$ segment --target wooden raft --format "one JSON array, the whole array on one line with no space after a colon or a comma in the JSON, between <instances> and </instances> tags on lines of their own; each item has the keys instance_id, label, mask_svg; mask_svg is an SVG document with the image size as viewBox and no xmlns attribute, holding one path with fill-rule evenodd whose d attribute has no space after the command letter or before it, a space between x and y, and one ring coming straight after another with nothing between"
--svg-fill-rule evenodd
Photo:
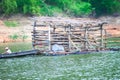
<instances>
[{"instance_id":1,"label":"wooden raft","mask_svg":"<svg viewBox=\"0 0 120 80\"><path fill-rule=\"evenodd\" d=\"M40 17L35 20L34 21L33 29L32 34L32 44L34 49L37 49L45 51L51 51L51 46L56 43L60 45L63 45L65 49L65 51L72 51L77 50L81 51L86 50L91 50L102 49L106 47L105 36L106 36L106 32L103 26L103 25L107 23L100 21L86 20L78 19L62 18Z\"/></svg>"}]
</instances>

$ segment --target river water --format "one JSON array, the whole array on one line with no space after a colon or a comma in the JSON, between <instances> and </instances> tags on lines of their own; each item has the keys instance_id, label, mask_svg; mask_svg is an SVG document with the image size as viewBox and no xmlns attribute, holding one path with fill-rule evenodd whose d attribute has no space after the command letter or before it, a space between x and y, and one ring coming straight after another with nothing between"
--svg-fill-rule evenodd
<instances>
[{"instance_id":1,"label":"river water","mask_svg":"<svg viewBox=\"0 0 120 80\"><path fill-rule=\"evenodd\" d=\"M120 78L120 52L115 52L117 53L111 52L113 53L96 53L88 54L74 55L56 56L43 56L37 55L33 56L29 56L17 58L0 59L0 80L119 80Z\"/></svg>"},{"instance_id":2,"label":"river water","mask_svg":"<svg viewBox=\"0 0 120 80\"><path fill-rule=\"evenodd\" d=\"M0 80L119 80L120 78L120 51L116 52L108 53L95 53L89 54L75 55L57 56L41 56L39 55L29 56L17 58L0 59ZM16 42L17 43L6 43L0 44L0 53L3 52L5 47L8 46L14 52L16 52L20 50L22 51L26 50L30 50L32 48L31 43L32 42L24 42L20 43Z\"/></svg>"},{"instance_id":3,"label":"river water","mask_svg":"<svg viewBox=\"0 0 120 80\"><path fill-rule=\"evenodd\" d=\"M77 67L77 61L73 60L75 59L71 57L73 56L66 56L66 59L65 56L28 56L26 57L17 58L5 59L0 59L0 80L62 80L66 79L65 80L72 74L73 74L72 71L74 72L76 70L75 67L76 65ZM71 78L74 78L75 75L72 75L73 77Z\"/></svg>"}]
</instances>

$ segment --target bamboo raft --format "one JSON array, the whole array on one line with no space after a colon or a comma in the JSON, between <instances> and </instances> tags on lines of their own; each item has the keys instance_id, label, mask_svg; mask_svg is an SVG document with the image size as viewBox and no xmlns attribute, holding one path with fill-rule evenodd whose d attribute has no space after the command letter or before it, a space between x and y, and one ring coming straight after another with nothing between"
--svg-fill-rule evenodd
<instances>
[{"instance_id":1,"label":"bamboo raft","mask_svg":"<svg viewBox=\"0 0 120 80\"><path fill-rule=\"evenodd\" d=\"M16 52L8 54L0 54L0 59L7 58L20 57L30 55L37 55L39 51L40 50L30 50L28 51Z\"/></svg>"},{"instance_id":2,"label":"bamboo raft","mask_svg":"<svg viewBox=\"0 0 120 80\"><path fill-rule=\"evenodd\" d=\"M73 54L77 54L79 52L80 53L79 51L69 52L55 52L57 53L53 52L42 52L39 50L30 50L28 51L16 52L8 54L9 53L5 54L0 54L0 59L10 58L19 57L27 56L32 55L36 55L49 56L55 56L64 55ZM82 53L84 52L80 52Z\"/></svg>"},{"instance_id":3,"label":"bamboo raft","mask_svg":"<svg viewBox=\"0 0 120 80\"><path fill-rule=\"evenodd\" d=\"M20 57L32 55L36 55L47 56L58 56L67 55L80 54L84 54L97 53L103 53L113 51L111 52L116 51L120 51L120 48L109 48L109 49L97 51L96 50L88 51L79 51L65 52L55 52L57 53L53 52L45 52L35 49L37 50L31 50L27 51L17 52L9 54L0 54L0 59L12 58L16 57Z\"/></svg>"}]
</instances>

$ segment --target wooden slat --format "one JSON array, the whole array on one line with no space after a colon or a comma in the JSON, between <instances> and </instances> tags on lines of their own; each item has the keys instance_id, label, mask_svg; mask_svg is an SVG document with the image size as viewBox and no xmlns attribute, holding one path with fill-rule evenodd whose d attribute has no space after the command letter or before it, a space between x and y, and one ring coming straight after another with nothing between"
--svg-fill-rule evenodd
<instances>
[{"instance_id":1,"label":"wooden slat","mask_svg":"<svg viewBox=\"0 0 120 80\"><path fill-rule=\"evenodd\" d=\"M99 29L91 29L88 31L99 31Z\"/></svg>"},{"instance_id":2,"label":"wooden slat","mask_svg":"<svg viewBox=\"0 0 120 80\"><path fill-rule=\"evenodd\" d=\"M31 36L46 36L48 35L42 34L34 34Z\"/></svg>"},{"instance_id":3,"label":"wooden slat","mask_svg":"<svg viewBox=\"0 0 120 80\"><path fill-rule=\"evenodd\" d=\"M58 36L65 37L69 36L65 33L66 34L62 33L64 34L60 33L62 34L51 34L51 37Z\"/></svg>"},{"instance_id":4,"label":"wooden slat","mask_svg":"<svg viewBox=\"0 0 120 80\"><path fill-rule=\"evenodd\" d=\"M37 24L33 27L46 27L46 24ZM32 26L33 26L33 25L32 24Z\"/></svg>"},{"instance_id":5,"label":"wooden slat","mask_svg":"<svg viewBox=\"0 0 120 80\"><path fill-rule=\"evenodd\" d=\"M50 40L53 42L68 42L68 40Z\"/></svg>"},{"instance_id":6,"label":"wooden slat","mask_svg":"<svg viewBox=\"0 0 120 80\"><path fill-rule=\"evenodd\" d=\"M35 41L47 41L47 39L32 39Z\"/></svg>"},{"instance_id":7,"label":"wooden slat","mask_svg":"<svg viewBox=\"0 0 120 80\"><path fill-rule=\"evenodd\" d=\"M34 46L40 45L39 46L41 45L48 46L48 44L44 43L33 43Z\"/></svg>"},{"instance_id":8,"label":"wooden slat","mask_svg":"<svg viewBox=\"0 0 120 80\"><path fill-rule=\"evenodd\" d=\"M82 40L71 40L74 42L85 42Z\"/></svg>"},{"instance_id":9,"label":"wooden slat","mask_svg":"<svg viewBox=\"0 0 120 80\"><path fill-rule=\"evenodd\" d=\"M54 39L67 39L69 37L63 36L55 36L50 38Z\"/></svg>"},{"instance_id":10,"label":"wooden slat","mask_svg":"<svg viewBox=\"0 0 120 80\"><path fill-rule=\"evenodd\" d=\"M56 43L63 44L70 44L67 42L56 42L52 41L54 42L51 41L52 44Z\"/></svg>"},{"instance_id":11,"label":"wooden slat","mask_svg":"<svg viewBox=\"0 0 120 80\"><path fill-rule=\"evenodd\" d=\"M47 40L49 38L47 37L34 37L36 38L32 38L32 40L39 40L43 39Z\"/></svg>"},{"instance_id":12,"label":"wooden slat","mask_svg":"<svg viewBox=\"0 0 120 80\"><path fill-rule=\"evenodd\" d=\"M42 39L40 38L44 36L42 36L33 36L32 40L33 39ZM46 36L45 36L46 38L48 37Z\"/></svg>"},{"instance_id":13,"label":"wooden slat","mask_svg":"<svg viewBox=\"0 0 120 80\"><path fill-rule=\"evenodd\" d=\"M35 34L31 34L35 36L36 35L45 36L49 35L46 33L33 33Z\"/></svg>"},{"instance_id":14,"label":"wooden slat","mask_svg":"<svg viewBox=\"0 0 120 80\"><path fill-rule=\"evenodd\" d=\"M55 33L50 35L60 35L58 36L62 35L60 36L66 36L68 34L62 33Z\"/></svg>"},{"instance_id":15,"label":"wooden slat","mask_svg":"<svg viewBox=\"0 0 120 80\"><path fill-rule=\"evenodd\" d=\"M72 32L81 32L81 33L85 31L80 29L81 30L76 29L78 30L69 30Z\"/></svg>"},{"instance_id":16,"label":"wooden slat","mask_svg":"<svg viewBox=\"0 0 120 80\"><path fill-rule=\"evenodd\" d=\"M81 33L74 33L71 35L81 36Z\"/></svg>"},{"instance_id":17,"label":"wooden slat","mask_svg":"<svg viewBox=\"0 0 120 80\"><path fill-rule=\"evenodd\" d=\"M32 33L47 33L49 31L47 30L36 30L32 31Z\"/></svg>"}]
</instances>

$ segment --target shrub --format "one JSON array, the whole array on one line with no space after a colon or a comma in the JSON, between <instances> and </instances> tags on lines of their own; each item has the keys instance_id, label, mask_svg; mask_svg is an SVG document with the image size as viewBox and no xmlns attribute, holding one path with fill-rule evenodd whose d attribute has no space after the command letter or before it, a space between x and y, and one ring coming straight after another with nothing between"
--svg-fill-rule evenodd
<instances>
[{"instance_id":1,"label":"shrub","mask_svg":"<svg viewBox=\"0 0 120 80\"><path fill-rule=\"evenodd\" d=\"M9 36L11 40L12 39L15 40L19 38L19 35L15 34Z\"/></svg>"},{"instance_id":2,"label":"shrub","mask_svg":"<svg viewBox=\"0 0 120 80\"><path fill-rule=\"evenodd\" d=\"M75 4L71 5L69 11L70 9L69 14L71 14L72 12L73 16L80 16L89 15L91 13L92 9L91 4L83 2L79 2L81 3L73 3Z\"/></svg>"},{"instance_id":3,"label":"shrub","mask_svg":"<svg viewBox=\"0 0 120 80\"><path fill-rule=\"evenodd\" d=\"M18 22L14 21L4 21L4 24L9 27L14 27L18 26Z\"/></svg>"},{"instance_id":4,"label":"shrub","mask_svg":"<svg viewBox=\"0 0 120 80\"><path fill-rule=\"evenodd\" d=\"M92 7L96 9L95 10L97 14L98 15L107 14L111 14L115 12L120 12L120 8L119 10L120 5L120 1L118 0L100 0L102 1L94 0L81 0L84 1L91 3Z\"/></svg>"},{"instance_id":5,"label":"shrub","mask_svg":"<svg viewBox=\"0 0 120 80\"><path fill-rule=\"evenodd\" d=\"M21 38L24 43L25 39L29 38L28 37L23 30L22 33L18 36L20 36L20 40Z\"/></svg>"},{"instance_id":6,"label":"shrub","mask_svg":"<svg viewBox=\"0 0 120 80\"><path fill-rule=\"evenodd\" d=\"M80 16L84 14L87 15L91 13L92 9L91 4L87 2L82 2L81 0L77 1L78 0L74 1L76 0L53 0L55 1L49 0L45 0L45 3L53 5L58 7L62 10L64 10L62 11L69 15L76 16Z\"/></svg>"},{"instance_id":7,"label":"shrub","mask_svg":"<svg viewBox=\"0 0 120 80\"><path fill-rule=\"evenodd\" d=\"M44 5L43 9L42 7L40 12L42 15L49 16L58 16L61 12L62 14L62 10L59 8L55 6L46 5L45 7Z\"/></svg>"}]
</instances>

